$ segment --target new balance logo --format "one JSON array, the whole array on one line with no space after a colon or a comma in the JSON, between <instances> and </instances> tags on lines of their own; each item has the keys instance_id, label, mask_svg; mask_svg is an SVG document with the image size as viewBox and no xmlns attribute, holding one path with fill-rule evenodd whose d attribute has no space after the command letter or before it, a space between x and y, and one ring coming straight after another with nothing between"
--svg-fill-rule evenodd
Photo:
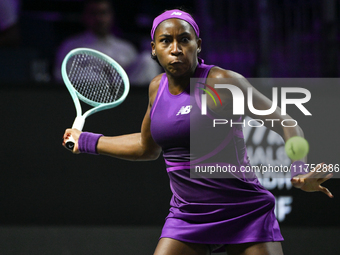
<instances>
[{"instance_id":1,"label":"new balance logo","mask_svg":"<svg viewBox=\"0 0 340 255\"><path fill-rule=\"evenodd\" d=\"M186 106L182 106L178 113L177 112L176 116L179 115L189 114L191 110L192 106L190 105Z\"/></svg>"},{"instance_id":2,"label":"new balance logo","mask_svg":"<svg viewBox=\"0 0 340 255\"><path fill-rule=\"evenodd\" d=\"M183 13L179 12L174 12L170 15L177 15L179 16Z\"/></svg>"}]
</instances>

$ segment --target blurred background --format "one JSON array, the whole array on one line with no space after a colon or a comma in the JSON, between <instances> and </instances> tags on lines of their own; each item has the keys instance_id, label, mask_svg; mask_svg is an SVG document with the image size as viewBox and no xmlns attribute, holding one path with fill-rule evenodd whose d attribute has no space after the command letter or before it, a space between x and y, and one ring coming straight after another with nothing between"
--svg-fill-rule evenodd
<instances>
[{"instance_id":1,"label":"blurred background","mask_svg":"<svg viewBox=\"0 0 340 255\"><path fill-rule=\"evenodd\" d=\"M71 97L59 77L60 62L66 49L74 42L88 43L97 40L100 45L119 42L120 48L113 55L113 59L121 53L122 64L129 57L126 67L131 78L131 91L125 102L117 108L95 114L87 120L84 130L111 135L139 132L148 101L148 84L152 76L161 71L150 58L150 31L153 18L166 9L183 6L192 13L200 27L203 42L201 56L207 64L214 64L240 73L248 78L294 78L294 85L299 84L311 91L312 99L306 106L314 116L308 118L295 108L287 109L291 116L299 120L311 147L309 158L310 163L326 162L340 165L339 105L340 41L340 0L253 0L245 1L227 0L165 1L161 0L121 1L111 1L112 23L109 27L110 37L103 36L94 40L96 32L90 32L84 17L97 18L106 11L84 10L84 2L80 0L0 0L0 92L2 147L0 163L0 254L152 254L168 211L171 195L168 179L162 157L153 162L127 162L103 156L73 155L61 147L63 131L73 123L75 112ZM305 193L291 188L288 178L275 179L267 177L260 180L277 198L276 214L286 241L282 244L286 254L340 254L338 241L340 221L338 214L340 191L337 178L325 183L336 198L330 199L320 193ZM287 164L287 159L278 155L284 143L274 139L268 131L246 130L246 137L248 149L254 165L272 162ZM271 86L265 82L256 87L271 98Z\"/></svg>"}]
</instances>

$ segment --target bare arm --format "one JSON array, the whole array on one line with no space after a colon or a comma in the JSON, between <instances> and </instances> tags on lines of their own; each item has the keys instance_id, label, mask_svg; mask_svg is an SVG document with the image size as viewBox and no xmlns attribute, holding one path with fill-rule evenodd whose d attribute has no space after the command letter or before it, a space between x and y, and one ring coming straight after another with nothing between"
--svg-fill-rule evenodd
<instances>
[{"instance_id":1,"label":"bare arm","mask_svg":"<svg viewBox=\"0 0 340 255\"><path fill-rule=\"evenodd\" d=\"M247 100L248 88L252 88L252 92L253 104L254 108L258 110L266 110L270 109L272 105L272 101L265 96L256 89L241 75L237 73L219 68L215 66L210 73L208 78L223 79L230 84L234 85L240 89L243 93L244 97L245 104ZM304 136L302 129L297 125L294 127L285 127L281 125L281 121L293 118L288 115L281 115L281 110L277 105L274 112L270 114L266 115L256 115L249 110L246 104L245 105L244 104L245 114L254 119L262 120L265 126L270 129L282 136L285 141L294 136ZM223 106L214 105L210 98L208 98L208 102L209 108L223 116L231 118L232 116L233 98L231 92L227 89L216 89L221 98ZM296 123L286 121L284 126L292 126ZM271 119L274 119L278 121L267 121ZM215 84L210 84L213 86Z\"/></svg>"},{"instance_id":2,"label":"bare arm","mask_svg":"<svg viewBox=\"0 0 340 255\"><path fill-rule=\"evenodd\" d=\"M161 75L156 76L150 84L149 91L149 102L147 110L143 120L140 133L136 133L118 136L109 137L105 136L99 138L97 146L97 153L127 160L152 160L157 159L160 154L161 149L154 141L151 135L150 126L151 122L150 115L150 111L154 100L156 96L160 81ZM81 133L79 130L71 129L67 129L64 135L64 139L67 139L68 135L72 135L76 142L73 153L79 153L78 146L78 140Z\"/></svg>"},{"instance_id":3,"label":"bare arm","mask_svg":"<svg viewBox=\"0 0 340 255\"><path fill-rule=\"evenodd\" d=\"M265 110L270 109L272 105L272 101L257 90L241 75L234 72L215 67L211 71L208 78L226 79L228 83L237 86L242 91L244 96L248 94L248 88L252 88L253 105L256 110ZM286 121L286 126L281 125L282 120L293 119L288 115L281 115L281 109L277 105L273 113L264 116L262 115L256 115L250 111L246 105L244 105L245 113L247 115L254 119L262 120L265 126L281 135L285 141L294 136L299 136L304 137L304 134L301 128L292 121ZM291 181L294 187L295 187L308 192L320 191L332 198L333 196L329 190L321 185L324 182L331 178L332 174L327 171L320 173L313 171L308 173L295 176ZM210 109L225 117L227 116L231 117L232 115L233 98L231 92L226 89L216 89L221 98L223 106L216 105L208 98L207 103ZM269 119L274 119L279 120L272 122L265 121ZM306 162L307 158L305 158L300 161ZM323 166L321 164L316 168L318 169ZM209 85L214 86L214 84L210 84Z\"/></svg>"}]
</instances>

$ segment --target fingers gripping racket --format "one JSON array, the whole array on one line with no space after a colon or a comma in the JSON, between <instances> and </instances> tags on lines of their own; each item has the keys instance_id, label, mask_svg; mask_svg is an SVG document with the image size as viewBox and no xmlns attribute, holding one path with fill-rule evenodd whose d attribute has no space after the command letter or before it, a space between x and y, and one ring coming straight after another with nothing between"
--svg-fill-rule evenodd
<instances>
[{"instance_id":1,"label":"fingers gripping racket","mask_svg":"<svg viewBox=\"0 0 340 255\"><path fill-rule=\"evenodd\" d=\"M106 55L93 49L83 48L78 48L69 52L64 59L62 65L62 76L65 84L74 102L76 110L76 116L72 127L82 131L86 118L96 112L115 107L122 103L128 94L130 86L128 76L122 67L115 61ZM66 149L73 150L75 141L72 136L65 142ZM82 109L79 99L85 103L93 107L82 114Z\"/></svg>"}]
</instances>

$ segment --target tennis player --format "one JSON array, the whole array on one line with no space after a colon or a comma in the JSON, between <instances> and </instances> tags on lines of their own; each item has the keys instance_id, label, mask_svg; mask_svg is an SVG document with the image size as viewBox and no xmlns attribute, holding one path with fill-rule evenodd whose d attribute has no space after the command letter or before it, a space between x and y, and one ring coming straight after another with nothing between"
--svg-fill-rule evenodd
<instances>
[{"instance_id":1,"label":"tennis player","mask_svg":"<svg viewBox=\"0 0 340 255\"><path fill-rule=\"evenodd\" d=\"M215 251L227 251L228 255L283 255L281 244L283 240L274 212L275 200L273 195L262 186L256 178L236 178L194 179L190 178L189 162L194 156L190 150L190 119L202 117L199 107L191 103L190 78L195 77L203 79L210 78L223 78L235 80L234 84L247 95L247 88L252 86L240 74L211 65L207 65L198 57L202 44L198 26L190 14L179 9L165 11L154 19L151 34L152 57L158 61L165 71L152 80L149 87L149 102L140 133L111 137L67 128L64 135L64 142L71 134L76 142L73 153L87 153L107 155L128 160L156 160L162 151L165 160L173 194L170 204L170 212L166 219L158 244L155 250L155 255L205 255ZM240 124L228 128L229 139L211 156L221 159L226 163L239 167L249 165L246 149ZM294 186L306 191L320 191L332 197L331 193L320 184L332 177L329 173L299 173L291 178ZM224 89L219 91L223 107L207 101L209 112L229 117L232 109L231 93ZM300 127L275 126L270 128L280 134L286 141L293 136L304 136ZM271 101L253 88L253 101L256 109L265 110L270 108ZM279 108L269 116L255 116L246 109L246 114L256 119L292 119L288 116L281 116ZM204 132L208 121L199 119L201 125L193 132Z\"/></svg>"}]
</instances>

